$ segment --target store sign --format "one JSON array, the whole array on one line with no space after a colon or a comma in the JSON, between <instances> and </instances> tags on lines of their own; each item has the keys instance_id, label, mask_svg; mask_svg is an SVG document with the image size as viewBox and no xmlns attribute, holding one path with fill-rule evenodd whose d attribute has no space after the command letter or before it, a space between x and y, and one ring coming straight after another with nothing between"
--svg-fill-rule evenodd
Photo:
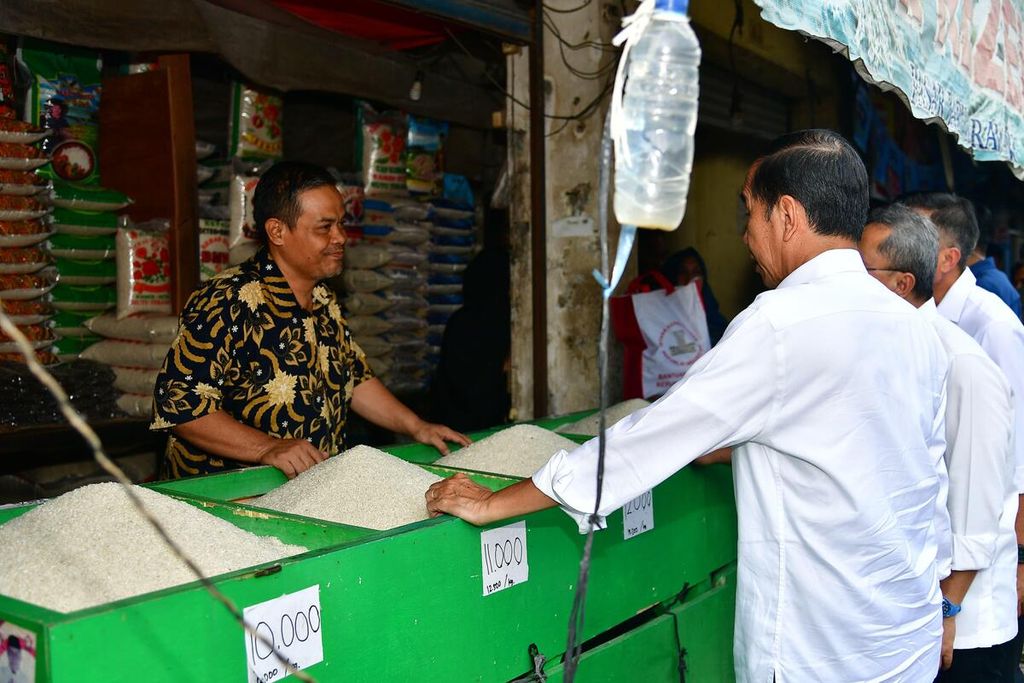
<instances>
[{"instance_id":1,"label":"store sign","mask_svg":"<svg viewBox=\"0 0 1024 683\"><path fill-rule=\"evenodd\" d=\"M483 595L487 596L528 580L529 574L526 535L526 521L522 521L481 532L481 555L482 561Z\"/></svg>"},{"instance_id":2,"label":"store sign","mask_svg":"<svg viewBox=\"0 0 1024 683\"><path fill-rule=\"evenodd\" d=\"M628 540L654 528L653 497L652 491L648 491L628 502L623 508L623 539Z\"/></svg>"},{"instance_id":3,"label":"store sign","mask_svg":"<svg viewBox=\"0 0 1024 683\"><path fill-rule=\"evenodd\" d=\"M844 52L866 79L888 90L899 90L916 118L928 121L939 119L978 160L1002 160L1010 162L1018 176L1024 177L1024 0L800 0L754 0L763 10L764 19L779 27L811 35Z\"/></svg>"},{"instance_id":4,"label":"store sign","mask_svg":"<svg viewBox=\"0 0 1024 683\"><path fill-rule=\"evenodd\" d=\"M323 661L323 643L319 591L319 584L308 588L244 608L246 661L249 683L269 683L288 677L293 670L302 670Z\"/></svg>"}]
</instances>

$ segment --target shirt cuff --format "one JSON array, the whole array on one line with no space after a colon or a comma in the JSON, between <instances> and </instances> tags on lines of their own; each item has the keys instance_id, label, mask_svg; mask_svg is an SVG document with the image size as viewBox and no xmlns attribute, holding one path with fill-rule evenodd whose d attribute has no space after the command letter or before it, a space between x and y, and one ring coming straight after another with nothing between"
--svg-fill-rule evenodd
<instances>
[{"instance_id":1,"label":"shirt cuff","mask_svg":"<svg viewBox=\"0 0 1024 683\"><path fill-rule=\"evenodd\" d=\"M558 503L563 511L577 522L579 533L584 534L589 533L591 513L579 510L568 504L559 490L564 491L570 487L575 477L574 473L571 468L565 465L565 459L568 454L567 450L562 450L557 453L533 475L532 480L535 486L544 494ZM608 526L606 517L598 515L596 529L604 529Z\"/></svg>"},{"instance_id":2,"label":"shirt cuff","mask_svg":"<svg viewBox=\"0 0 1024 683\"><path fill-rule=\"evenodd\" d=\"M982 570L991 567L994 561L996 544L998 535L994 533L990 534L963 535L953 533L952 538L952 569L957 571Z\"/></svg>"}]
</instances>

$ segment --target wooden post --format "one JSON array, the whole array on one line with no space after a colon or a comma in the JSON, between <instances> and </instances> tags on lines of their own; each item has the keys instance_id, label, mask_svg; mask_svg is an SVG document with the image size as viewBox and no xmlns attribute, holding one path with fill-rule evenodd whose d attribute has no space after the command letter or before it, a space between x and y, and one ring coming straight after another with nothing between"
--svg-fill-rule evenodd
<instances>
[{"instance_id":1,"label":"wooden post","mask_svg":"<svg viewBox=\"0 0 1024 683\"><path fill-rule=\"evenodd\" d=\"M136 222L165 217L171 222L169 235L172 285L172 311L179 312L198 282L198 232L195 136L188 54L161 56L159 69L152 72L111 78L104 81L100 119L100 171L102 184L128 194L134 201L127 214Z\"/></svg>"}]
</instances>

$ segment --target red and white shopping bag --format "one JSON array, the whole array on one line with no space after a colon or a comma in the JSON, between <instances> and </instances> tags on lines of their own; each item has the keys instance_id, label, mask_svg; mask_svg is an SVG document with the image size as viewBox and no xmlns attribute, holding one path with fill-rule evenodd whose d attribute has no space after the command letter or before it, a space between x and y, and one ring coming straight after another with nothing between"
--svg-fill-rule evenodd
<instances>
[{"instance_id":1,"label":"red and white shopping bag","mask_svg":"<svg viewBox=\"0 0 1024 683\"><path fill-rule=\"evenodd\" d=\"M710 337L701 292L701 281L696 280L687 285L675 286L662 275L655 271L633 281L626 295L613 297L610 301L612 324L615 336L624 345L624 399L660 397L686 373L689 369L711 346ZM635 293L643 281L653 277L664 289Z\"/></svg>"}]
</instances>

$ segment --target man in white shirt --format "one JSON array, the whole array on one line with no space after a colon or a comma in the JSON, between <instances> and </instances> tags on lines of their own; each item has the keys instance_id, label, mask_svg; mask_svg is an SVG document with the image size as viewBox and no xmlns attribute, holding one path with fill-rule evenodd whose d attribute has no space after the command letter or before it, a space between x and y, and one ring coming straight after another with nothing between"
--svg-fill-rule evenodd
<instances>
[{"instance_id":1,"label":"man in white shirt","mask_svg":"<svg viewBox=\"0 0 1024 683\"><path fill-rule=\"evenodd\" d=\"M1019 563L1024 557L1024 326L1012 311L994 294L976 285L976 278L966 264L978 238L979 229L971 201L951 194L931 193L906 197L902 202L933 221L939 232L940 246L934 293L939 314L953 322L975 339L1006 376L1013 392L1015 447L1015 483L1020 494L1016 525ZM1018 661L1024 646L1024 565L1018 563L1017 574L1018 634L1015 647Z\"/></svg>"},{"instance_id":2,"label":"man in white shirt","mask_svg":"<svg viewBox=\"0 0 1024 683\"><path fill-rule=\"evenodd\" d=\"M927 320L868 274L856 249L867 213L867 174L856 152L835 132L815 129L782 136L750 170L742 193L750 216L744 237L764 281L776 290L763 293L731 323L724 337L663 398L608 429L600 516L606 516L705 453L734 445L733 467L739 522L735 663L738 681L928 681L938 669L941 632L941 596L936 566L937 529L948 526L948 516L936 500L943 485L945 353ZM478 525L559 504L584 526L594 508L598 445L596 438L570 453L561 451L532 477L494 494L459 475L432 486L425 495L430 514L452 513Z\"/></svg>"},{"instance_id":3,"label":"man in white shirt","mask_svg":"<svg viewBox=\"0 0 1024 683\"><path fill-rule=\"evenodd\" d=\"M1017 631L1015 603L1016 549L1014 526L1018 503L1014 481L1013 410L1011 391L1004 374L968 334L938 314L932 295L939 248L938 231L929 220L905 206L895 204L872 212L859 245L867 271L891 290L918 308L935 328L949 358L947 384L945 461L949 479L947 504L952 532L952 571L941 583L944 600L942 671L937 680L946 683L975 682L1012 683L1014 670L1013 639Z\"/></svg>"}]
</instances>

